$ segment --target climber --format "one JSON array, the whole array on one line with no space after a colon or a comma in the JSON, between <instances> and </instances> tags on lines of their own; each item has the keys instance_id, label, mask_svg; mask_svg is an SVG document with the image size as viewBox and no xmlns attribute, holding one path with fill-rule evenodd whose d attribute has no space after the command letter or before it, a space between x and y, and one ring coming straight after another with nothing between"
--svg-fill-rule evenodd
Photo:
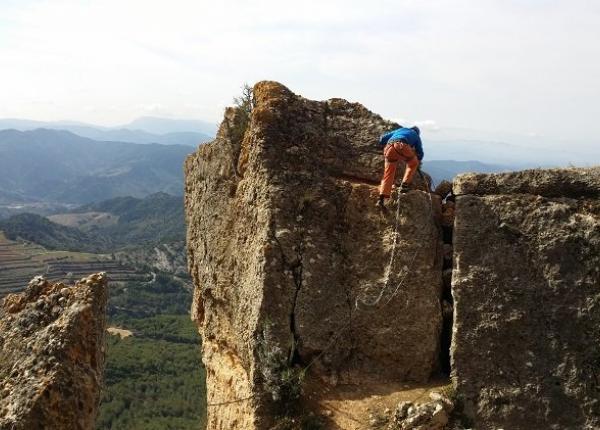
<instances>
[{"instance_id":1,"label":"climber","mask_svg":"<svg viewBox=\"0 0 600 430\"><path fill-rule=\"evenodd\" d=\"M384 172L380 187L380 192L377 204L378 207L384 207L384 200L390 197L392 186L395 180L395 175L398 161L402 160L406 165L405 171L402 182L399 189L399 193L406 193L414 175L420 165L424 155L420 135L420 129L415 126L411 128L402 127L391 131L381 136L379 141L380 145L384 146L383 152L384 156Z\"/></svg>"}]
</instances>

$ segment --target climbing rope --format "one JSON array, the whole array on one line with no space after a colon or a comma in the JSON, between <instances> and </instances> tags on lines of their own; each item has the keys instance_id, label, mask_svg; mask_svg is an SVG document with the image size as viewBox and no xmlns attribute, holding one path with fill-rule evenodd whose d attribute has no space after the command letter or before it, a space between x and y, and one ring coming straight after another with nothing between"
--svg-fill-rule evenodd
<instances>
[{"instance_id":1,"label":"climbing rope","mask_svg":"<svg viewBox=\"0 0 600 430\"><path fill-rule=\"evenodd\" d=\"M376 299L371 302L366 302L357 295L354 306L357 311L364 310L359 307L359 302L368 307L372 308L371 311L379 310L390 303L398 293L403 285L409 271L404 268L400 279L391 295L379 306L382 299L390 284L391 274L395 259L399 233L400 206L400 194L398 194L398 199L394 229L394 236L392 244L392 249L389 262L386 270L385 281ZM333 334L325 348L320 351L318 355L314 357L304 369L305 372L316 362L334 345L337 338L351 326L354 315L353 313L346 324L340 328L337 332ZM432 193L428 192L429 204L429 210L430 218L433 218L433 206L431 194ZM413 254L408 267L412 266L421 248L422 247L418 247ZM421 242L426 238L424 233L418 241Z\"/></svg>"},{"instance_id":2,"label":"climbing rope","mask_svg":"<svg viewBox=\"0 0 600 430\"><path fill-rule=\"evenodd\" d=\"M255 394L244 398L227 401L220 402L214 403L207 403L207 408L210 407L214 407L223 406L231 404L238 403L254 399L255 398L260 396L259 394Z\"/></svg>"},{"instance_id":3,"label":"climbing rope","mask_svg":"<svg viewBox=\"0 0 600 430\"><path fill-rule=\"evenodd\" d=\"M385 292L388 290L395 261L399 234L400 206L400 194L398 194L398 200L395 219L392 247L390 255L390 260L385 271L385 279L384 284L375 300L368 302L364 299L361 299L358 294L355 300L355 308L359 311L359 302L363 305L369 307L377 307L384 296ZM412 267L415 260L421 248L417 247L411 258L408 266L403 267L400 279L394 290L394 291L384 303L384 306L391 302L391 301L397 294L403 285L409 271L408 268ZM429 215L431 219L433 216L433 206L431 192L428 192L429 202ZM417 242L421 244L425 238L426 240L426 236L423 232Z\"/></svg>"},{"instance_id":4,"label":"climbing rope","mask_svg":"<svg viewBox=\"0 0 600 430\"><path fill-rule=\"evenodd\" d=\"M390 285L392 272L396 257L396 251L398 243L400 220L400 195L398 192L398 199L395 218L393 239L389 262L385 271L385 279L384 284L375 300L368 302L357 295L354 306L356 310L362 310L359 305L359 302L366 307L372 308L371 311L380 309L379 305ZM306 365L303 370L305 372L317 362L335 343L338 337L350 327L354 317L352 314L347 323L333 334L325 348ZM422 248L419 245L413 254L408 265L402 269L402 274L392 293L383 303L381 307L388 305L396 296L404 284L407 275L409 271L407 268L412 266L419 252ZM260 395L256 394L245 398L222 402L217 403L207 404L207 407L214 407L232 404L250 400ZM429 213L431 219L433 216L433 206L430 188L427 193L429 200ZM424 232L417 242L421 243L426 238Z\"/></svg>"}]
</instances>

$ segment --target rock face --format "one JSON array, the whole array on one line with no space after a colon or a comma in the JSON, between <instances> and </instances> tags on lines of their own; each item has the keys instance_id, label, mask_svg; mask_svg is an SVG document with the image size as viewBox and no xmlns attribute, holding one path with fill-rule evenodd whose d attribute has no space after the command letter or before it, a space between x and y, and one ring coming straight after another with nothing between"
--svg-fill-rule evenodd
<instances>
[{"instance_id":1,"label":"rock face","mask_svg":"<svg viewBox=\"0 0 600 430\"><path fill-rule=\"evenodd\" d=\"M105 274L101 273L83 279L74 286L67 286L60 283L52 284L40 277L34 278L23 293L7 295L0 310L0 429L38 430L92 429L99 404L104 362L105 313L107 298L107 286Z\"/></svg>"},{"instance_id":2,"label":"rock face","mask_svg":"<svg viewBox=\"0 0 600 430\"><path fill-rule=\"evenodd\" d=\"M458 394L463 400L465 414L477 429L600 429L600 168L589 169L541 170L492 175L461 175L455 181L454 191L457 195L455 216L453 292L455 303L452 356L452 365Z\"/></svg>"},{"instance_id":3,"label":"rock face","mask_svg":"<svg viewBox=\"0 0 600 430\"><path fill-rule=\"evenodd\" d=\"M188 265L196 287L192 312L203 338L203 358L207 371L209 429L268 429L271 414L269 394L264 387L260 344L266 342L284 352L291 366L309 367L310 373L333 384L338 381L393 380L426 381L437 366L441 325L441 236L434 218L440 215L440 197L416 190L395 199L384 213L374 208L383 161L377 139L381 133L395 126L361 106L338 99L321 102L305 100L275 82L261 82L254 87L255 104L247 130L239 130L245 119L239 110L229 109L215 141L202 146L186 160L186 212L188 231ZM400 206L397 227L395 216L398 202ZM395 227L399 233L394 247Z\"/></svg>"}]
</instances>

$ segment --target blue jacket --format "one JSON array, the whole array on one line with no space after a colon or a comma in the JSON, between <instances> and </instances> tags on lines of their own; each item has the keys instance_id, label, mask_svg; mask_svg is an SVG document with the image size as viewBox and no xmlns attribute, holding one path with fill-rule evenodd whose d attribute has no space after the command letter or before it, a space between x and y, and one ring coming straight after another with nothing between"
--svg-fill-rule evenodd
<instances>
[{"instance_id":1,"label":"blue jacket","mask_svg":"<svg viewBox=\"0 0 600 430\"><path fill-rule=\"evenodd\" d=\"M418 159L422 160L424 156L424 153L421 140L419 134L414 130L410 128L405 128L403 127L384 134L381 136L379 141L381 145L386 145L388 141L401 140L405 142L411 146L415 151Z\"/></svg>"}]
</instances>

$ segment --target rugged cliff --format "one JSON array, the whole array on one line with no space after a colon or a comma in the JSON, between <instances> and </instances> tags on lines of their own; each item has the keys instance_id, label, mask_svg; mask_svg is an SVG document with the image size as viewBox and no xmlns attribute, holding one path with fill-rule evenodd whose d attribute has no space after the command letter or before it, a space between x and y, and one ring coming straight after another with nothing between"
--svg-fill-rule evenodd
<instances>
[{"instance_id":1,"label":"rugged cliff","mask_svg":"<svg viewBox=\"0 0 600 430\"><path fill-rule=\"evenodd\" d=\"M200 147L186 162L186 206L189 267L196 286L193 313L203 338L203 358L207 371L209 429L270 429L281 401L294 396L295 374L305 372L330 388L342 383L426 381L438 367L439 339L442 321L440 302L442 265L441 234L435 219L440 214L440 198L423 191L412 191L394 200L386 212L374 208L383 162L376 138L394 125L358 104L337 99L321 102L306 100L274 82L261 82L254 87L254 107L247 128L241 110L229 109L215 141Z\"/></svg>"},{"instance_id":2,"label":"rugged cliff","mask_svg":"<svg viewBox=\"0 0 600 430\"><path fill-rule=\"evenodd\" d=\"M452 286L455 304L452 362L457 392L462 399L465 417L478 429L600 429L600 168L589 169L539 170L493 175L464 175L455 180L456 212L454 235L454 269Z\"/></svg>"},{"instance_id":3,"label":"rugged cliff","mask_svg":"<svg viewBox=\"0 0 600 430\"><path fill-rule=\"evenodd\" d=\"M510 429L600 429L600 169L539 170L493 175L462 175L452 184L443 182L432 195L421 177L419 189L393 198L385 212L373 207L383 162L376 140L383 131L395 126L361 106L338 99L321 102L306 100L274 82L261 82L254 87L254 108L248 117L241 109L228 109L216 140L199 148L186 162L186 208L189 269L196 287L192 311L203 339L203 359L207 368L208 429L270 429L297 428L304 418L323 415L318 428L344 429L369 428L438 430L443 428ZM456 401L455 417L447 418L455 403L436 393L426 405L427 391L441 386L426 382L440 370L449 371L451 350L454 388L445 392ZM369 400L387 397L395 399L397 407L380 416Z\"/></svg>"},{"instance_id":4,"label":"rugged cliff","mask_svg":"<svg viewBox=\"0 0 600 430\"><path fill-rule=\"evenodd\" d=\"M105 312L107 300L107 284L105 275L100 273L81 280L72 287L59 283L53 284L40 277L33 278L24 293L7 295L0 310L0 429L38 430L92 429L99 404L104 362Z\"/></svg>"}]
</instances>

